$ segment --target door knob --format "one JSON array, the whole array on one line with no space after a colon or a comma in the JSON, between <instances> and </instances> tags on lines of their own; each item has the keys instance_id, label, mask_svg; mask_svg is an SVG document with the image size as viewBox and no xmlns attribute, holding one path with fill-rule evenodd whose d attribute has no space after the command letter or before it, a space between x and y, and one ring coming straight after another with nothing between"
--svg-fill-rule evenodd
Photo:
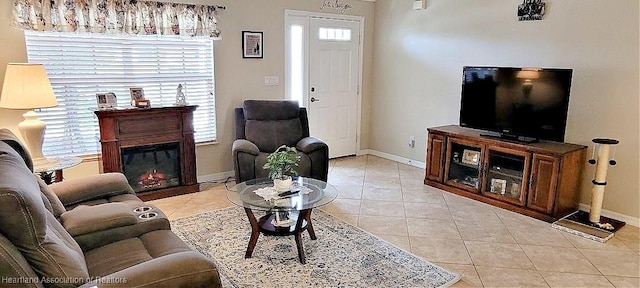
<instances>
[{"instance_id":1,"label":"door knob","mask_svg":"<svg viewBox=\"0 0 640 288\"><path fill-rule=\"evenodd\" d=\"M311 97L310 101L313 102L317 102L321 100L314 98L316 97Z\"/></svg>"}]
</instances>

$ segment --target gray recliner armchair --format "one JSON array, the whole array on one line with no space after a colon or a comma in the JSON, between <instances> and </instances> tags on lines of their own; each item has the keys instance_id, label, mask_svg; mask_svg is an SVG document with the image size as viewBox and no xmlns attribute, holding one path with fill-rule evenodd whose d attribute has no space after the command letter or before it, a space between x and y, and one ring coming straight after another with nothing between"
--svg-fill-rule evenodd
<instances>
[{"instance_id":1,"label":"gray recliner armchair","mask_svg":"<svg viewBox=\"0 0 640 288\"><path fill-rule=\"evenodd\" d=\"M296 148L301 159L297 172L301 176L327 181L329 162L329 149L326 143L309 135L309 126L306 108L300 108L295 101L245 100L242 108L235 108L236 139L233 144L232 150L236 183L243 182L252 179L267 177L268 171L263 169L267 156L282 145Z\"/></svg>"}]
</instances>

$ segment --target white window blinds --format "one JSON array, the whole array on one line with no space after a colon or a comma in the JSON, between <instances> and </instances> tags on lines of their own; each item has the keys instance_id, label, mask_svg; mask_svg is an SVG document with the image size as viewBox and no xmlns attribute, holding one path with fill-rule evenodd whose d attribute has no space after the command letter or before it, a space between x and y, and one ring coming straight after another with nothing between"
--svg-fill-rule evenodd
<instances>
[{"instance_id":1,"label":"white window blinds","mask_svg":"<svg viewBox=\"0 0 640 288\"><path fill-rule=\"evenodd\" d=\"M59 104L57 107L43 109L39 114L41 119L47 123L43 152L47 156L95 154L100 151L98 120L93 111L97 109L96 93L111 92L116 94L118 107L129 107L131 100L128 88L139 87L144 89L145 98L151 101L152 106L170 106L174 103L178 84L182 84L188 105L199 105L194 114L195 142L216 141L214 82L213 41L209 38L193 37L90 34L37 32L25 31L25 36L29 63L44 63Z\"/></svg>"}]
</instances>

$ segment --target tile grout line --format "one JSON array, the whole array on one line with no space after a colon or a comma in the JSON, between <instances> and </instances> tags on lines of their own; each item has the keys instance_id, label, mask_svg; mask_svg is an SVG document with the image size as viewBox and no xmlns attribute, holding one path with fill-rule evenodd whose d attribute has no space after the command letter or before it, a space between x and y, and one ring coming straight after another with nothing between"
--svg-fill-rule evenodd
<instances>
[{"instance_id":1,"label":"tile grout line","mask_svg":"<svg viewBox=\"0 0 640 288\"><path fill-rule=\"evenodd\" d=\"M452 220L457 230L460 235L461 241L465 248L468 257L471 262L471 265L476 273L482 287L486 287L482 278L477 270L477 268L476 264L473 259L465 241L462 237L462 235L458 226L458 224L455 220L455 218L451 212L451 209L449 208L449 204L447 201L446 197L443 196L444 202L447 209L452 218Z\"/></svg>"},{"instance_id":2,"label":"tile grout line","mask_svg":"<svg viewBox=\"0 0 640 288\"><path fill-rule=\"evenodd\" d=\"M513 234L508 228L507 225L504 220L499 214L494 211L500 222L505 228L511 237L514 239L515 243L521 250L525 256L530 262L532 265L537 274L542 278L544 282L548 287L552 287L548 280L544 277L543 273L538 268L533 261L525 251L517 239Z\"/></svg>"}]
</instances>

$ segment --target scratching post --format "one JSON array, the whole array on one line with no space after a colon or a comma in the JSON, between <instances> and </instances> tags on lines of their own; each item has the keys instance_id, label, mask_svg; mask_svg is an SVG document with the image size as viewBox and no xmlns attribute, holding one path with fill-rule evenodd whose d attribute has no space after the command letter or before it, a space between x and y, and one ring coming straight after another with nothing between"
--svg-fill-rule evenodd
<instances>
[{"instance_id":1,"label":"scratching post","mask_svg":"<svg viewBox=\"0 0 640 288\"><path fill-rule=\"evenodd\" d=\"M591 141L596 144L595 150L599 145L598 153L598 157L596 161L596 166L595 175L593 181L592 180L593 186L591 193L591 202L589 220L593 223L600 223L601 212L605 187L606 187L606 179L608 167L610 163L615 165L615 160L609 161L610 147L619 143L619 140L595 138Z\"/></svg>"},{"instance_id":2,"label":"scratching post","mask_svg":"<svg viewBox=\"0 0 640 288\"><path fill-rule=\"evenodd\" d=\"M593 186L591 192L591 204L589 212L579 210L553 223L552 227L596 241L600 242L604 242L613 237L615 231L624 226L625 222L620 221L601 216L602 207L605 188L607 184L606 180L608 167L618 164L609 153L613 151L612 147L620 142L618 140L610 139L597 138L592 140L595 145L592 158L588 160L589 164L596 165L595 174L592 182ZM597 160L595 156L597 150Z\"/></svg>"}]
</instances>

